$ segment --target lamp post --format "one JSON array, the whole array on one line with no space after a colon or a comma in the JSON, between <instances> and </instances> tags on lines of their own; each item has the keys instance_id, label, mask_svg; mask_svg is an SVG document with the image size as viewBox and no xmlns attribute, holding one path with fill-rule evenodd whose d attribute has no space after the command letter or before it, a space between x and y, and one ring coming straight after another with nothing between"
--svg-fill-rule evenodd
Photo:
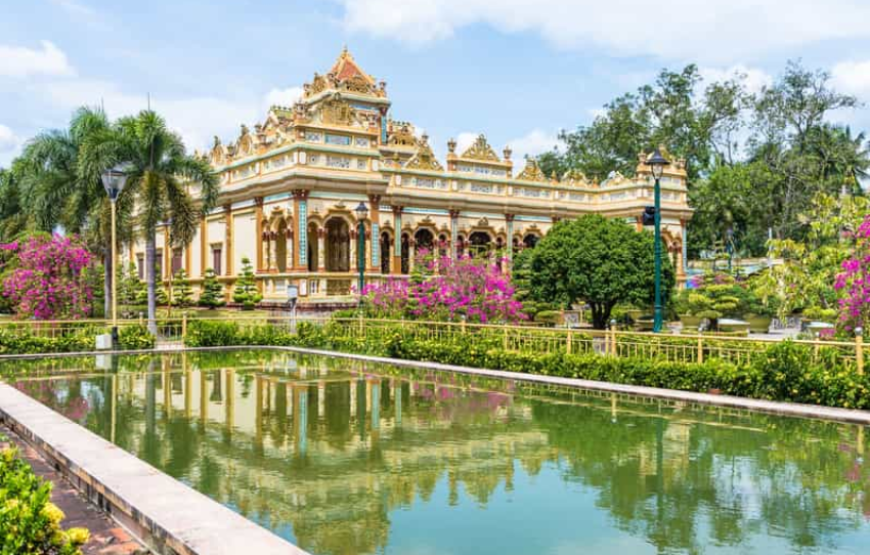
<instances>
[{"instance_id":1,"label":"lamp post","mask_svg":"<svg viewBox=\"0 0 870 555\"><path fill-rule=\"evenodd\" d=\"M358 283L358 290L360 295L359 304L362 307L362 294L365 283L365 278L364 274L365 268L365 223L368 213L368 209L364 202L361 202L355 209L358 219L357 236L358 272L359 272Z\"/></svg>"},{"instance_id":2,"label":"lamp post","mask_svg":"<svg viewBox=\"0 0 870 555\"><path fill-rule=\"evenodd\" d=\"M117 166L103 172L101 179L110 201L111 251L110 255L112 271L110 272L111 288L111 313L112 323L111 334L112 348L117 350L119 340L117 318L117 281L116 277L118 272L117 263L116 218L116 201L126 183L127 175L123 167Z\"/></svg>"},{"instance_id":3,"label":"lamp post","mask_svg":"<svg viewBox=\"0 0 870 555\"><path fill-rule=\"evenodd\" d=\"M654 204L655 208L654 221L654 285L655 289L654 306L654 317L653 332L659 333L663 326L663 313L661 288L662 270L661 227L661 214L660 181L665 166L671 163L661 154L661 148L656 148L653 153L646 161L651 170L655 181L654 188Z\"/></svg>"}]
</instances>

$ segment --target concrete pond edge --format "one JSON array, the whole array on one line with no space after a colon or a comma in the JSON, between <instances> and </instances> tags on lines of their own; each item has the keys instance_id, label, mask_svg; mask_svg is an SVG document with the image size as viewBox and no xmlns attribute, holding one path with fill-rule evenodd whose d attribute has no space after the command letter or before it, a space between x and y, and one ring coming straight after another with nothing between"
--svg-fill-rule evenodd
<instances>
[{"instance_id":1,"label":"concrete pond edge","mask_svg":"<svg viewBox=\"0 0 870 555\"><path fill-rule=\"evenodd\" d=\"M13 432L40 452L47 461L90 501L138 538L153 551L161 555L237 555L243 553L256 553L260 555L310 555L304 551L250 520L166 474L26 395L7 383L0 383L0 420Z\"/></svg>"}]
</instances>

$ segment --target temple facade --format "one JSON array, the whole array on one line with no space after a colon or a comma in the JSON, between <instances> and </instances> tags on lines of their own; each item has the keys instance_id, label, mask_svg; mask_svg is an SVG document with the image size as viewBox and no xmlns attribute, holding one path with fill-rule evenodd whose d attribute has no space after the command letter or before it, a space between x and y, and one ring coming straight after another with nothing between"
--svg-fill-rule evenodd
<instances>
[{"instance_id":1,"label":"temple facade","mask_svg":"<svg viewBox=\"0 0 870 555\"><path fill-rule=\"evenodd\" d=\"M385 83L365 73L346 49L325 75L315 74L300 100L291 107L272 106L263 122L252 129L242 125L240 135L228 144L216 137L208 157L220 178L221 202L204 220L194 241L184 246L173 245L165 230L158 230L159 269L165 280L182 268L195 284L209 267L229 286L241 272L244 258L250 259L266 303L285 303L290 283L298 286L300 306L339 306L353 301L352 288L358 274L359 206L362 202L368 210L363 219L366 282L410 274L419 251L437 249L443 254L498 252L509 259L521 249L530 248L559 220L591 213L627 220L640 228L644 207L653 204L653 179L640 154L635 178L615 174L598 183L572 171L559 178L545 175L532 157L515 169L510 147L496 153L483 134L460 153L454 140L448 141L446 159L437 160L425 134L419 135L412 123L393 119ZM674 159L661 180L664 247L677 269L679 282L685 281L684 254L686 223L693 213L687 203L685 162ZM123 255L144 273L144 241L125 247Z\"/></svg>"}]
</instances>

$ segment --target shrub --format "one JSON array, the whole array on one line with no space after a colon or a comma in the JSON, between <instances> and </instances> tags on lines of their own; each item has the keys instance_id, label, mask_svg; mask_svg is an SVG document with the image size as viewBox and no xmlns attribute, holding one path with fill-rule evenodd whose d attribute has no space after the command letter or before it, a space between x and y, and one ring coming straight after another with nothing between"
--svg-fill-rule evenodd
<instances>
[{"instance_id":1,"label":"shrub","mask_svg":"<svg viewBox=\"0 0 870 555\"><path fill-rule=\"evenodd\" d=\"M150 333L145 325L136 325L124 326L119 328L119 347L124 350L136 350L153 349L155 345L155 336Z\"/></svg>"},{"instance_id":2,"label":"shrub","mask_svg":"<svg viewBox=\"0 0 870 555\"><path fill-rule=\"evenodd\" d=\"M77 528L63 530L59 524L64 517L63 512L50 502L51 483L43 480L34 474L30 466L17 457L17 451L11 447L0 451L0 538L2 538L2 553L8 553L42 555L82 555L79 546L87 542L89 535L87 529Z\"/></svg>"}]
</instances>

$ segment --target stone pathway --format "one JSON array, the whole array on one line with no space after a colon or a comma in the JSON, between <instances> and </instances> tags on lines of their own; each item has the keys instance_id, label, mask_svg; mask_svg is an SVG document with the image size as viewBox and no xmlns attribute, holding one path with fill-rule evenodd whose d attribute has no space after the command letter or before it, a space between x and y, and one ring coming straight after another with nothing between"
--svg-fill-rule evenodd
<instances>
[{"instance_id":1,"label":"stone pathway","mask_svg":"<svg viewBox=\"0 0 870 555\"><path fill-rule=\"evenodd\" d=\"M62 523L63 528L84 527L90 531L90 539L82 548L84 555L143 555L151 553L105 514L89 502L45 461L38 452L4 427L0 426L0 448L6 447L10 442L18 447L20 456L30 464L36 474L54 484L51 496L52 502L60 508L66 516Z\"/></svg>"}]
</instances>

